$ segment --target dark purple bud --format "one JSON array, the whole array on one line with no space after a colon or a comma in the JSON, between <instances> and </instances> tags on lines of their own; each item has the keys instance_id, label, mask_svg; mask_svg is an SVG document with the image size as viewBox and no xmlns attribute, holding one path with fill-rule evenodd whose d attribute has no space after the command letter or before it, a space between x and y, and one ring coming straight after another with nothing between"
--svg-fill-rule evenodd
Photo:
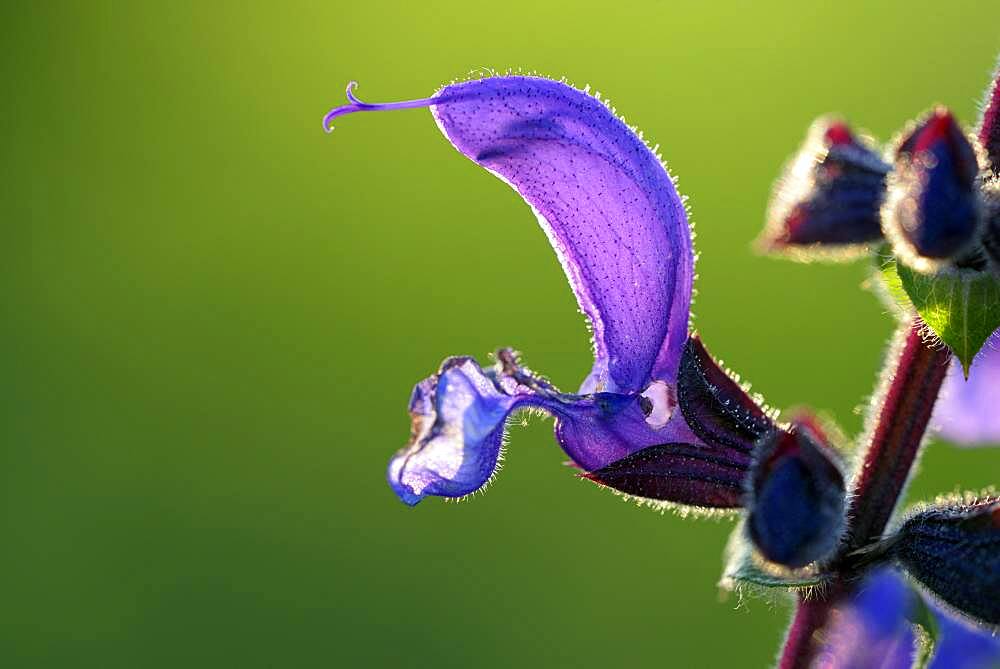
<instances>
[{"instance_id":1,"label":"dark purple bud","mask_svg":"<svg viewBox=\"0 0 1000 669\"><path fill-rule=\"evenodd\" d=\"M990 169L994 175L1000 176L1000 66L997 67L991 86L987 91L984 103L982 116L978 133L978 138L986 153Z\"/></svg>"},{"instance_id":2,"label":"dark purple bud","mask_svg":"<svg viewBox=\"0 0 1000 669\"><path fill-rule=\"evenodd\" d=\"M760 241L765 250L783 250L796 247L815 245L838 247L868 243L881 239L880 208L884 197L886 176L890 168L868 144L854 134L844 122L821 117L814 123L804 144L785 170L776 187L769 207L767 225Z\"/></svg>"},{"instance_id":3,"label":"dark purple bud","mask_svg":"<svg viewBox=\"0 0 1000 669\"><path fill-rule=\"evenodd\" d=\"M580 474L585 478L635 497L708 508L736 508L741 506L745 478L750 466L750 458L737 452L705 446L676 443L648 447L595 471Z\"/></svg>"},{"instance_id":4,"label":"dark purple bud","mask_svg":"<svg viewBox=\"0 0 1000 669\"><path fill-rule=\"evenodd\" d=\"M895 169L890 180L889 192L884 212L886 231L903 259L916 269L924 271L934 269L934 263L961 255L973 242L978 234L980 221L980 202L976 183L979 170L975 151L950 112L939 107L903 139L897 150Z\"/></svg>"},{"instance_id":5,"label":"dark purple bud","mask_svg":"<svg viewBox=\"0 0 1000 669\"><path fill-rule=\"evenodd\" d=\"M992 625L1000 625L1000 498L992 497L966 504L933 507L915 514L906 521L889 541L889 552L909 574L942 600L964 614Z\"/></svg>"},{"instance_id":6,"label":"dark purple bud","mask_svg":"<svg viewBox=\"0 0 1000 669\"><path fill-rule=\"evenodd\" d=\"M983 201L983 211L984 227L981 242L986 255L992 260L995 269L1000 273L1000 180L995 180L986 183L981 190Z\"/></svg>"},{"instance_id":7,"label":"dark purple bud","mask_svg":"<svg viewBox=\"0 0 1000 669\"><path fill-rule=\"evenodd\" d=\"M691 335L682 354L677 383L677 397L685 420L697 436L712 447L730 449L749 454L758 440L774 428L774 423L754 399L732 378L718 366L696 335Z\"/></svg>"},{"instance_id":8,"label":"dark purple bud","mask_svg":"<svg viewBox=\"0 0 1000 669\"><path fill-rule=\"evenodd\" d=\"M795 421L789 431L776 430L761 441L751 476L752 498L748 504L749 514L746 526L750 539L764 557L773 562L795 568L832 556L843 534L845 510L845 487L836 452L829 446L825 436L811 420L803 418Z\"/></svg>"}]
</instances>

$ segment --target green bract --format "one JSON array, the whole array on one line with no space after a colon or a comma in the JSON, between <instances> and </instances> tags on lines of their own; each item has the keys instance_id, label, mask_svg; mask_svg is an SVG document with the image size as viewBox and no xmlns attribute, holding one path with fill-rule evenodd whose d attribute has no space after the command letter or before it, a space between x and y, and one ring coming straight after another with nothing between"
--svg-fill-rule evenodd
<instances>
[{"instance_id":1,"label":"green bract","mask_svg":"<svg viewBox=\"0 0 1000 669\"><path fill-rule=\"evenodd\" d=\"M891 296L905 309L914 309L926 324L952 351L961 363L967 377L973 359L993 332L1000 328L1000 280L993 274L958 271L929 275L918 273L899 263L886 252L880 252L878 256L881 276Z\"/></svg>"}]
</instances>

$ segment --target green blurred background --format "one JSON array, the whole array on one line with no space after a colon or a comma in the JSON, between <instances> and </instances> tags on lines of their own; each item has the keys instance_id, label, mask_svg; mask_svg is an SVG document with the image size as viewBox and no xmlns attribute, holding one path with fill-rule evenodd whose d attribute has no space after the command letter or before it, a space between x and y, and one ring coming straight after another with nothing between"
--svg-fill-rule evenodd
<instances>
[{"instance_id":1,"label":"green blurred background","mask_svg":"<svg viewBox=\"0 0 1000 669\"><path fill-rule=\"evenodd\" d=\"M406 402L411 386L451 353L485 354L510 344L563 388L574 389L590 367L588 337L562 273L527 208L509 188L450 149L425 110L343 118L332 137L320 132L322 113L342 101L345 81L358 78L360 97L376 101L420 97L474 68L521 67L593 85L659 144L692 207L700 256L696 325L713 349L780 407L804 403L829 411L853 434L892 326L878 302L862 289L865 266L804 266L755 257L748 248L762 221L770 184L815 115L838 111L883 139L930 104L941 101L970 123L1000 47L1000 4L985 2L852 2L576 3L338 2L323 3L4 3L1 13L3 102L0 107L3 324L0 328L0 662L9 667L614 666L766 666L774 656L789 612L784 600L721 598L715 586L730 522L681 520L637 508L571 476L544 420L513 433L505 469L487 494L457 505L432 499L410 510L395 499L383 480L386 459L408 437ZM996 483L996 453L932 446L912 492L919 495Z\"/></svg>"}]
</instances>

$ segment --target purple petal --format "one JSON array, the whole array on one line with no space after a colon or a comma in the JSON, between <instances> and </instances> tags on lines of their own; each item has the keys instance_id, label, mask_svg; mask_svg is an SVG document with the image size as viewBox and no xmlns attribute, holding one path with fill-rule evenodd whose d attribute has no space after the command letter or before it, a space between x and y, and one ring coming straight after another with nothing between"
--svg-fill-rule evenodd
<instances>
[{"instance_id":1,"label":"purple petal","mask_svg":"<svg viewBox=\"0 0 1000 669\"><path fill-rule=\"evenodd\" d=\"M548 401L541 408L556 416L556 437L562 448L579 468L590 471L598 469L649 446L671 442L701 444L687 426L680 411L673 411L665 424L653 419L653 414L647 414L640 396L611 393L597 393L593 395L562 395L558 402Z\"/></svg>"},{"instance_id":2,"label":"purple petal","mask_svg":"<svg viewBox=\"0 0 1000 669\"><path fill-rule=\"evenodd\" d=\"M938 626L938 640L930 664L930 669L996 669L1000 664L1000 639L992 633L969 622L953 617L931 603Z\"/></svg>"},{"instance_id":3,"label":"purple petal","mask_svg":"<svg viewBox=\"0 0 1000 669\"><path fill-rule=\"evenodd\" d=\"M556 437L567 454L583 469L596 469L650 445L672 441L698 442L684 422L681 412L665 406L651 408L661 398L605 393L584 396L563 394L519 364L513 353L504 349L497 354L497 365L483 370L471 357L457 357L446 360L437 374L419 383L413 390L409 407L412 419L411 440L390 460L387 476L391 487L404 502L413 506L426 496L462 497L484 487L495 472L509 416L521 409L536 408L556 417Z\"/></svg>"},{"instance_id":4,"label":"purple petal","mask_svg":"<svg viewBox=\"0 0 1000 669\"><path fill-rule=\"evenodd\" d=\"M940 396L937 402L931 425L942 438L963 445L1000 445L1000 413L997 402L1000 397L1000 330L993 334L973 360L968 379L964 378L962 368L957 360L953 360Z\"/></svg>"},{"instance_id":5,"label":"purple petal","mask_svg":"<svg viewBox=\"0 0 1000 669\"><path fill-rule=\"evenodd\" d=\"M990 168L995 175L1000 175L1000 64L994 73L993 80L986 94L983 106L983 112L978 133L979 140L986 151Z\"/></svg>"},{"instance_id":6,"label":"purple petal","mask_svg":"<svg viewBox=\"0 0 1000 669\"><path fill-rule=\"evenodd\" d=\"M693 274L693 253L685 208L666 169L638 135L593 96L562 83L536 77L507 76L450 84L430 99L384 105L365 104L350 96L351 104L331 111L324 122L344 113L429 105L442 131L459 151L512 186L532 208L553 246L592 330L596 360L580 392L641 392L651 380L673 383L687 331Z\"/></svg>"},{"instance_id":7,"label":"purple petal","mask_svg":"<svg viewBox=\"0 0 1000 669\"><path fill-rule=\"evenodd\" d=\"M813 666L832 669L866 669L873 666L882 669L910 669L917 652L916 640L911 622L920 618L919 611L923 605L920 597L894 569L883 568L869 575L851 598L835 607L823 635L825 642ZM976 627L945 612L931 602L926 602L939 630L929 669L988 669L1000 665L1000 639L994 638L989 630Z\"/></svg>"},{"instance_id":8,"label":"purple petal","mask_svg":"<svg viewBox=\"0 0 1000 669\"><path fill-rule=\"evenodd\" d=\"M469 357L455 357L445 361L437 375L420 382L413 390L409 406L412 422L410 442L393 457L388 467L388 479L391 487L404 502L414 505L427 495L458 497L469 494L485 485L495 471L501 448L505 422L521 398L503 390Z\"/></svg>"},{"instance_id":9,"label":"purple petal","mask_svg":"<svg viewBox=\"0 0 1000 669\"><path fill-rule=\"evenodd\" d=\"M890 569L884 569L868 577L851 599L836 606L831 613L830 620L824 634L825 642L817 657L814 667L834 669L911 669L916 650L915 637L907 618L914 595L898 575Z\"/></svg>"}]
</instances>

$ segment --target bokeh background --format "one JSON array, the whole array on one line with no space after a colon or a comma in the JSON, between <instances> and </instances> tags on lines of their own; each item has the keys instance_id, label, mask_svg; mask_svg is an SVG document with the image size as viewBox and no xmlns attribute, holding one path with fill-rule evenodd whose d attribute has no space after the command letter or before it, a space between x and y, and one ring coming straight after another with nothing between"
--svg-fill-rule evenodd
<instances>
[{"instance_id":1,"label":"bokeh background","mask_svg":"<svg viewBox=\"0 0 1000 669\"><path fill-rule=\"evenodd\" d=\"M700 258L696 325L713 349L779 408L804 403L829 412L853 435L893 325L864 284L866 266L806 266L755 257L749 244L760 227L771 182L815 115L836 111L885 140L906 120L940 101L970 123L1000 47L1000 4L985 2L573 2L335 2L320 3L4 3L0 13L0 217L3 233L0 419L0 663L9 667L617 666L650 667L767 666L776 651L790 610L783 599L719 597L720 552L732 523L681 519L636 507L571 476L544 420L513 432L505 468L487 494L456 505L431 499L410 510L396 500L382 479L387 458L408 436L408 391L448 354L477 354L510 344L563 388L575 388L590 366L588 336L560 269L530 213L509 188L452 151L425 110L343 118L332 137L320 132L320 118L356 77L361 98L377 101L421 97L471 69L518 67L593 85L661 147L693 209ZM965 451L934 443L910 492L918 496L996 483L997 451Z\"/></svg>"}]
</instances>

